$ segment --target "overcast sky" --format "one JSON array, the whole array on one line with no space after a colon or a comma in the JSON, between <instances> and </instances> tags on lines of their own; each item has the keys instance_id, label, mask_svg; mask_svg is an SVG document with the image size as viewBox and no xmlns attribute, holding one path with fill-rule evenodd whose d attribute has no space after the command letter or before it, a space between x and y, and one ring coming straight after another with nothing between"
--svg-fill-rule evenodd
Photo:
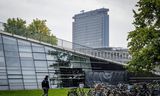
<instances>
[{"instance_id":1,"label":"overcast sky","mask_svg":"<svg viewBox=\"0 0 160 96\"><path fill-rule=\"evenodd\" d=\"M81 10L89 11L101 8L109 8L109 12L110 20L109 24L110 31L109 29L110 35L110 46L113 47L122 47L126 48L127 46L127 35L129 31L134 30L134 28L132 24L133 20L133 14L132 9L135 9L135 5L138 0L0 0L0 21L5 23L8 18L15 18L19 17L27 21L27 23L30 23L33 19L37 18L39 19L43 19L47 20L47 24L50 29L51 29L53 34L57 36L57 37L65 40L72 41L72 24L73 20L72 17L76 14L80 13Z\"/></svg>"}]
</instances>

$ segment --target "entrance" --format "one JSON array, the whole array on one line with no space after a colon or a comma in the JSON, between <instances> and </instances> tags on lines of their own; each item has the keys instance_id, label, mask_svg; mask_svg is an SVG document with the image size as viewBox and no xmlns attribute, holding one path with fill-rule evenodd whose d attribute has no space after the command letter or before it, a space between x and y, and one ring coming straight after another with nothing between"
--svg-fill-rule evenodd
<instances>
[{"instance_id":1,"label":"entrance","mask_svg":"<svg viewBox=\"0 0 160 96\"><path fill-rule=\"evenodd\" d=\"M84 84L85 80L85 75L83 70L82 72L82 68L60 68L60 77L62 82L62 86L65 87L78 87L80 82L83 82Z\"/></svg>"}]
</instances>

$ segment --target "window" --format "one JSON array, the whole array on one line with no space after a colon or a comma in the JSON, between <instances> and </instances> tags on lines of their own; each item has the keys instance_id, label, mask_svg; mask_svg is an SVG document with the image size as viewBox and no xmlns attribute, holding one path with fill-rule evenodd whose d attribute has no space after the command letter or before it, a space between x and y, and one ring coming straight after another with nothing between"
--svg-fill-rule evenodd
<instances>
[{"instance_id":1,"label":"window","mask_svg":"<svg viewBox=\"0 0 160 96\"><path fill-rule=\"evenodd\" d=\"M31 50L31 46L19 46L19 51L22 52L33 52Z\"/></svg>"},{"instance_id":2,"label":"window","mask_svg":"<svg viewBox=\"0 0 160 96\"><path fill-rule=\"evenodd\" d=\"M38 53L33 53L34 57L34 59L45 60L46 60L45 55L46 54Z\"/></svg>"},{"instance_id":3,"label":"window","mask_svg":"<svg viewBox=\"0 0 160 96\"><path fill-rule=\"evenodd\" d=\"M30 42L22 40L18 40L18 45L26 46L30 46Z\"/></svg>"},{"instance_id":4,"label":"window","mask_svg":"<svg viewBox=\"0 0 160 96\"><path fill-rule=\"evenodd\" d=\"M8 57L19 57L18 52L6 51L5 52L5 56Z\"/></svg>"},{"instance_id":5,"label":"window","mask_svg":"<svg viewBox=\"0 0 160 96\"><path fill-rule=\"evenodd\" d=\"M32 57L32 53L20 53L20 57Z\"/></svg>"},{"instance_id":6,"label":"window","mask_svg":"<svg viewBox=\"0 0 160 96\"><path fill-rule=\"evenodd\" d=\"M38 67L47 67L47 62L45 61L35 61L35 66Z\"/></svg>"},{"instance_id":7,"label":"window","mask_svg":"<svg viewBox=\"0 0 160 96\"><path fill-rule=\"evenodd\" d=\"M4 57L0 57L0 66L2 66L0 67L5 66L5 64Z\"/></svg>"},{"instance_id":8,"label":"window","mask_svg":"<svg viewBox=\"0 0 160 96\"><path fill-rule=\"evenodd\" d=\"M42 47L37 47L33 46L32 49L33 47L33 52L44 52L44 48Z\"/></svg>"},{"instance_id":9,"label":"window","mask_svg":"<svg viewBox=\"0 0 160 96\"><path fill-rule=\"evenodd\" d=\"M34 66L33 61L21 61L22 68L23 67L28 67L32 66L33 67Z\"/></svg>"},{"instance_id":10,"label":"window","mask_svg":"<svg viewBox=\"0 0 160 96\"><path fill-rule=\"evenodd\" d=\"M11 44L14 45L12 44L16 45L17 43L16 39L8 36L3 36L3 40L4 44Z\"/></svg>"},{"instance_id":11,"label":"window","mask_svg":"<svg viewBox=\"0 0 160 96\"><path fill-rule=\"evenodd\" d=\"M15 57L6 57L6 62L7 66L20 66L20 63L19 58Z\"/></svg>"},{"instance_id":12,"label":"window","mask_svg":"<svg viewBox=\"0 0 160 96\"><path fill-rule=\"evenodd\" d=\"M18 51L18 49L17 45L12 45L4 44L4 50L7 51Z\"/></svg>"}]
</instances>

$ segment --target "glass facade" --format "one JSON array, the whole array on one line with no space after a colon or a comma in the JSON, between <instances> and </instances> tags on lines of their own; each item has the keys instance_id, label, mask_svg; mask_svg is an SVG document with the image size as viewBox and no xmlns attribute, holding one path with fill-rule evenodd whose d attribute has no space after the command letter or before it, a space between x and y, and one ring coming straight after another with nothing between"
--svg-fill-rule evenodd
<instances>
[{"instance_id":1,"label":"glass facade","mask_svg":"<svg viewBox=\"0 0 160 96\"><path fill-rule=\"evenodd\" d=\"M86 46L93 48L104 48L109 46L109 17L108 13L109 9L101 8L102 9L98 9L91 11L85 12L78 14L77 14L73 17L74 21L72 25L73 25L72 33L73 40L71 40L75 43ZM83 47L81 46L74 45L73 47L74 49L81 48Z\"/></svg>"},{"instance_id":2,"label":"glass facade","mask_svg":"<svg viewBox=\"0 0 160 96\"><path fill-rule=\"evenodd\" d=\"M45 75L49 75L50 79L50 86L53 87L58 87L63 84L67 85L63 82L69 79L72 80L73 78L67 77L61 76L67 74L62 74L61 70L75 69L78 68L84 72L89 71L91 71L91 67L90 58L88 57L83 56L70 52L56 48L38 43L33 42L29 40L17 38L15 37L3 34L0 34L0 90L4 90L25 89L36 89L41 88L41 83ZM72 77L81 73L77 73L75 74L71 74ZM79 79L84 79L84 77L83 77Z\"/></svg>"}]
</instances>

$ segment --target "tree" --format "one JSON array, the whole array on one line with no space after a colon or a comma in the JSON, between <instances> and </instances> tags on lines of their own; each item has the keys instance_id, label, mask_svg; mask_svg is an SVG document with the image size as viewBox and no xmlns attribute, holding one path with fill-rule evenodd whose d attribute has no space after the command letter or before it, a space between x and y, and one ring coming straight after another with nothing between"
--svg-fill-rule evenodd
<instances>
[{"instance_id":1,"label":"tree","mask_svg":"<svg viewBox=\"0 0 160 96\"><path fill-rule=\"evenodd\" d=\"M50 29L49 29L46 24L46 20L44 20L34 19L32 23L30 24L29 25L27 28L29 32L29 34L32 34L28 36L32 36L32 38L42 41L53 44L54 45L58 44L57 43L57 40L56 35L55 37L52 33L51 35Z\"/></svg>"},{"instance_id":2,"label":"tree","mask_svg":"<svg viewBox=\"0 0 160 96\"><path fill-rule=\"evenodd\" d=\"M129 43L128 41L129 54L130 53L132 57L132 59L127 67L129 71L138 72L153 72L156 67L160 66L160 0L140 0L137 3L136 7L138 7L138 9L137 11L133 10L135 19L133 23L136 29L130 32L129 31L128 39Z\"/></svg>"},{"instance_id":3,"label":"tree","mask_svg":"<svg viewBox=\"0 0 160 96\"><path fill-rule=\"evenodd\" d=\"M27 26L26 23L26 21L20 18L9 18L7 21L7 23L4 23L4 31L7 32L18 35L27 37L31 38L45 42L55 45L57 44L57 39L55 35L54 37L53 33L52 35L50 29L48 28L46 24L46 20L44 20L34 19L32 23Z\"/></svg>"},{"instance_id":4,"label":"tree","mask_svg":"<svg viewBox=\"0 0 160 96\"><path fill-rule=\"evenodd\" d=\"M19 35L23 36L25 34L26 30L26 21L22 20L24 19L16 18L9 18L7 21L7 23L4 23L4 31L7 32Z\"/></svg>"},{"instance_id":5,"label":"tree","mask_svg":"<svg viewBox=\"0 0 160 96\"><path fill-rule=\"evenodd\" d=\"M32 34L40 33L44 35L50 35L50 30L47 26L46 24L46 20L44 20L34 19L32 23L30 25L29 23L28 29L31 33L32 31Z\"/></svg>"}]
</instances>

